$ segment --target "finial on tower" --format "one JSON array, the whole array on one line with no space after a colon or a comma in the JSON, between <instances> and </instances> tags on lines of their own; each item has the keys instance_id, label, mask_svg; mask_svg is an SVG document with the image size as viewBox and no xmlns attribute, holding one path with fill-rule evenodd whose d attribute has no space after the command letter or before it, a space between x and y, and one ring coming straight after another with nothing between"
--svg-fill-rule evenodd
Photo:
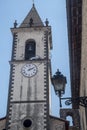
<instances>
[{"instance_id":1,"label":"finial on tower","mask_svg":"<svg viewBox=\"0 0 87 130\"><path fill-rule=\"evenodd\" d=\"M14 28L18 28L17 27L18 23L17 25L17 20L15 20L14 24Z\"/></svg>"},{"instance_id":2,"label":"finial on tower","mask_svg":"<svg viewBox=\"0 0 87 130\"><path fill-rule=\"evenodd\" d=\"M34 0L32 0L33 4L33 8L34 6Z\"/></svg>"}]
</instances>

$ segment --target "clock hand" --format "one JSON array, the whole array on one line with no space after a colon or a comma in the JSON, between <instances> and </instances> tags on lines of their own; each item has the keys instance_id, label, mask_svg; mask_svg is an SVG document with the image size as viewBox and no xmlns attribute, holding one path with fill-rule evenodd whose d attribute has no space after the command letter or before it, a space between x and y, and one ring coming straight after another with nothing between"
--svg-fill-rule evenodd
<instances>
[{"instance_id":1,"label":"clock hand","mask_svg":"<svg viewBox=\"0 0 87 130\"><path fill-rule=\"evenodd\" d=\"M28 70L28 71L32 70L34 67L29 69Z\"/></svg>"}]
</instances>

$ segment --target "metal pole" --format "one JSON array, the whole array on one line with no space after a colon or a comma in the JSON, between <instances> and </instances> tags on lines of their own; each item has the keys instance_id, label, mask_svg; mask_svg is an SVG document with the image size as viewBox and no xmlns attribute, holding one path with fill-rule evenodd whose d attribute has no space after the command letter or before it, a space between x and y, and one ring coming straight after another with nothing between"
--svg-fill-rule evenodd
<instances>
[{"instance_id":1,"label":"metal pole","mask_svg":"<svg viewBox=\"0 0 87 130\"><path fill-rule=\"evenodd\" d=\"M59 91L59 97L60 109L62 107L61 98L61 91Z\"/></svg>"}]
</instances>

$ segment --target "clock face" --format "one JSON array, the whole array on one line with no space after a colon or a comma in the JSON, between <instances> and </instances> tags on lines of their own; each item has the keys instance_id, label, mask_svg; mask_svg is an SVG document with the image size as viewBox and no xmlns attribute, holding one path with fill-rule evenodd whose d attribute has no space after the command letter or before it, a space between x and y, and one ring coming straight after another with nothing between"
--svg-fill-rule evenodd
<instances>
[{"instance_id":1,"label":"clock face","mask_svg":"<svg viewBox=\"0 0 87 130\"><path fill-rule=\"evenodd\" d=\"M22 71L21 71L23 75L27 77L31 77L35 75L37 73L37 69L36 65L32 64L27 64L23 66Z\"/></svg>"}]
</instances>

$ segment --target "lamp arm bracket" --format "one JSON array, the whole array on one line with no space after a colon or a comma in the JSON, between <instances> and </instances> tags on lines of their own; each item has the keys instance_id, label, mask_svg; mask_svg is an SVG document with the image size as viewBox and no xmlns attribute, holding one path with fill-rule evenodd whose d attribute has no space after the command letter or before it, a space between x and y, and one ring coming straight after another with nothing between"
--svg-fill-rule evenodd
<instances>
[{"instance_id":1,"label":"lamp arm bracket","mask_svg":"<svg viewBox=\"0 0 87 130\"><path fill-rule=\"evenodd\" d=\"M85 97L79 97L73 98L69 97L65 98L61 98L61 100L66 100L65 103L67 105L71 105L69 104L76 103L80 105L80 106L87 107L87 96L83 96Z\"/></svg>"}]
</instances>

